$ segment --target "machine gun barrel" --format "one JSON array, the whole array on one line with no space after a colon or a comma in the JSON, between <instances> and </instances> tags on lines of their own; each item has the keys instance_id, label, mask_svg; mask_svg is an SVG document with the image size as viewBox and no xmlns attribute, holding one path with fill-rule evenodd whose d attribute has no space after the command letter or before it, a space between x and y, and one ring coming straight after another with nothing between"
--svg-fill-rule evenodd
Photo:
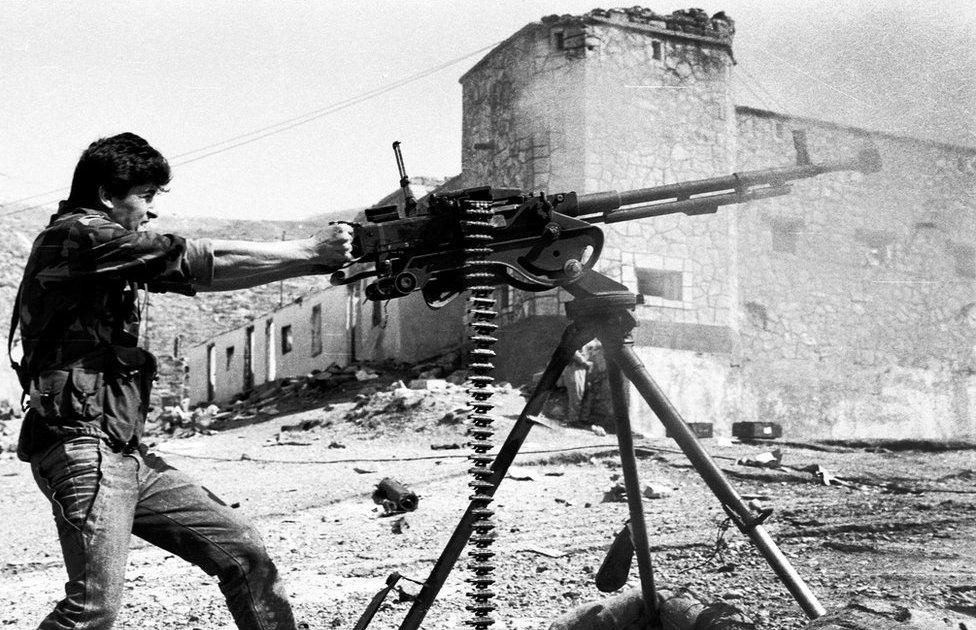
<instances>
[{"instance_id":1,"label":"machine gun barrel","mask_svg":"<svg viewBox=\"0 0 976 630\"><path fill-rule=\"evenodd\" d=\"M559 205L559 212L586 220L591 223L604 222L609 223L679 213L691 215L715 212L719 206L784 195L790 192L789 182L838 171L859 171L866 174L880 170L880 155L875 147L864 148L854 159L819 164L801 163L793 166L741 172L730 175L622 192L611 191L580 195L574 203Z\"/></svg>"}]
</instances>

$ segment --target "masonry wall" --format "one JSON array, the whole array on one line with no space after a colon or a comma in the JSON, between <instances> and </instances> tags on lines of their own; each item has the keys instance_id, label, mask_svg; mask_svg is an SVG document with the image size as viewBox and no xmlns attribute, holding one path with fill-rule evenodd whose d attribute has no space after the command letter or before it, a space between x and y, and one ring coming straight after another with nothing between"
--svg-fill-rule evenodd
<instances>
[{"instance_id":1,"label":"masonry wall","mask_svg":"<svg viewBox=\"0 0 976 630\"><path fill-rule=\"evenodd\" d=\"M814 161L848 158L869 140L881 150L883 172L868 175L837 173L795 184L792 195L736 208L740 244L739 278L741 335L734 368L742 384L735 415L781 421L791 435L830 437L948 438L976 435L976 195L976 154L975 150L876 135L810 121L800 121L744 108L738 118L739 169L748 169L792 159L791 127L804 127Z\"/></svg>"},{"instance_id":2,"label":"masonry wall","mask_svg":"<svg viewBox=\"0 0 976 630\"><path fill-rule=\"evenodd\" d=\"M605 226L607 243L598 268L646 297L634 335L638 354L687 420L714 422L716 433L728 435L735 420L779 421L792 437L962 437L976 435L976 290L976 227L974 150L886 136L734 106L727 91L733 66L728 40L702 38L635 23L629 10L595 17L561 18L528 26L490 54L464 77L464 184L489 183L558 192L637 188L791 164L795 159L791 130L806 129L811 157L819 162L851 157L869 140L880 148L885 171L871 175L841 173L796 183L791 195L722 209L708 216L672 216ZM541 325L556 326L565 294L511 292L498 320L503 326L538 317ZM642 400L631 405L639 431L651 436L664 433Z\"/></svg>"},{"instance_id":3,"label":"masonry wall","mask_svg":"<svg viewBox=\"0 0 976 630\"><path fill-rule=\"evenodd\" d=\"M463 78L465 114L464 175L468 181L514 182L526 189L545 188L550 192L624 190L727 174L735 163L735 112L727 90L732 61L728 46L673 37L637 24L570 20L530 26L516 35ZM638 291L638 270L673 273L678 289L666 297L648 297L637 313L642 325L635 332L644 360L665 360L662 385L683 391L682 383L715 383L715 375L727 372L732 345L737 276L733 268L736 223L726 215L687 217L682 215L604 226L607 241L597 269ZM534 294L516 291L503 323L523 317L542 317L550 326L563 311L564 293ZM663 429L643 403L635 400L635 426L647 435L663 435ZM691 394L690 415L719 417L722 413ZM526 138L548 138L548 148L536 141L533 154L518 153ZM493 133L492 152L478 152L474 141ZM507 363L499 358L499 378L512 378L519 375L503 373ZM648 348L666 349L655 357ZM696 353L707 353L707 358L695 360ZM497 97L507 93L515 96L507 100Z\"/></svg>"}]
</instances>

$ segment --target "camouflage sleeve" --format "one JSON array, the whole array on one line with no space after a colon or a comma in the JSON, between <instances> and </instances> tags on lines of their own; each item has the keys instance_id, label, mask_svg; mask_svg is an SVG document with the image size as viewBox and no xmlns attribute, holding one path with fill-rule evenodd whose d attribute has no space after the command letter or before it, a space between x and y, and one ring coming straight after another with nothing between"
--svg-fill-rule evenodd
<instances>
[{"instance_id":1,"label":"camouflage sleeve","mask_svg":"<svg viewBox=\"0 0 976 630\"><path fill-rule=\"evenodd\" d=\"M63 251L68 279L105 277L145 283L151 292L175 292L191 296L195 293L194 284L209 284L213 266L213 255L209 240L188 240L180 236L143 231L131 231L104 217L87 215L82 217L71 225L63 245Z\"/></svg>"}]
</instances>

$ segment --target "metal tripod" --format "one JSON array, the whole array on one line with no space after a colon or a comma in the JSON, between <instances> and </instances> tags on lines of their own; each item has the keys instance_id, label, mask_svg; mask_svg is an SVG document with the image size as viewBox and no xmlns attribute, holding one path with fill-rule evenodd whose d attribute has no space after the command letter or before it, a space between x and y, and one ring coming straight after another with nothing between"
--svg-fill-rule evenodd
<instances>
[{"instance_id":1,"label":"metal tripod","mask_svg":"<svg viewBox=\"0 0 976 630\"><path fill-rule=\"evenodd\" d=\"M762 525L770 511L756 513L741 498L648 373L633 349L630 334L637 322L633 314L637 298L624 286L596 272L587 271L579 281L566 288L575 298L565 306L571 321L532 394L491 466L491 489L485 491L492 495L503 479L532 427L533 421L577 350L593 338L599 339L605 353L630 518L629 530L638 565L643 599L649 618L655 618L657 601L627 402L626 378L632 383L682 450L738 528L748 536L809 618L820 617L826 611L773 541ZM475 506L472 502L463 516L401 625L399 630L417 630L471 535Z\"/></svg>"}]
</instances>

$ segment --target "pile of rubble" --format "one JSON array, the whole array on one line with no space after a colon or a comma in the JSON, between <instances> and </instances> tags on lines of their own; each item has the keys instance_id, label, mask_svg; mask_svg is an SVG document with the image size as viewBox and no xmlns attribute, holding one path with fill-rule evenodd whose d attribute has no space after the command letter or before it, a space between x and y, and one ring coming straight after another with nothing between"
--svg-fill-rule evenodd
<instances>
[{"instance_id":1,"label":"pile of rubble","mask_svg":"<svg viewBox=\"0 0 976 630\"><path fill-rule=\"evenodd\" d=\"M429 378L395 382L386 389L357 395L355 407L345 414L344 419L370 431L397 430L412 429L418 431L431 427L431 418L438 418L439 425L451 425L461 423L472 409L468 406L469 397L464 382L468 376L464 373L458 372L445 379ZM497 389L506 391L512 386L502 383Z\"/></svg>"},{"instance_id":2,"label":"pile of rubble","mask_svg":"<svg viewBox=\"0 0 976 630\"><path fill-rule=\"evenodd\" d=\"M211 434L220 429L258 421L321 403L322 397L331 394L354 394L355 407L342 418L370 431L399 430L410 427L420 430L431 424L431 418L437 418L441 424L458 424L471 411L467 406L467 371L451 370L454 360L446 358L438 362L416 366L355 364L343 367L334 364L324 370L313 372L302 377L286 378L257 386L247 394L230 403L221 406L210 404L191 409L187 398L178 404L165 406L147 424L146 434L153 436L187 437L198 434ZM496 388L500 391L509 391L513 388L505 382Z\"/></svg>"}]
</instances>

